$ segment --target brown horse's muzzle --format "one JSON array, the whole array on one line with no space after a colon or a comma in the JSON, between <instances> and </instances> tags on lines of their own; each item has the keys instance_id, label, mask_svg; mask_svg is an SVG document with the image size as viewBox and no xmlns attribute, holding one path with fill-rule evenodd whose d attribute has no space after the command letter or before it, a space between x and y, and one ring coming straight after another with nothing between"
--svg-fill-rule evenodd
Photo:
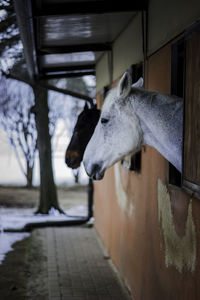
<instances>
[{"instance_id":1,"label":"brown horse's muzzle","mask_svg":"<svg viewBox=\"0 0 200 300\"><path fill-rule=\"evenodd\" d=\"M82 158L80 156L78 152L73 150L67 150L65 156L65 162L69 168L75 169L79 167L81 163Z\"/></svg>"}]
</instances>

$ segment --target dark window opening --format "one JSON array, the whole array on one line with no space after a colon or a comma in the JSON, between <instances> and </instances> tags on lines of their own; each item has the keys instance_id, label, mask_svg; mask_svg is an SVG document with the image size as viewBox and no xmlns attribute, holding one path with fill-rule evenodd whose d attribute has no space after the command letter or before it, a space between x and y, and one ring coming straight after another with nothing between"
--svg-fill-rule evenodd
<instances>
[{"instance_id":1,"label":"dark window opening","mask_svg":"<svg viewBox=\"0 0 200 300\"><path fill-rule=\"evenodd\" d=\"M130 69L131 74L132 78L132 83L137 82L137 80L141 77L143 77L143 65L141 62L140 64L132 65Z\"/></svg>"},{"instance_id":2,"label":"dark window opening","mask_svg":"<svg viewBox=\"0 0 200 300\"><path fill-rule=\"evenodd\" d=\"M128 161L125 159L121 161L122 165L126 168L127 168L131 171L134 171L139 173L141 170L141 160L142 152L140 151L130 157L129 161ZM141 63L139 64L133 65L127 70L130 72L132 79L132 83L138 82L136 81L141 77L143 77L143 64Z\"/></svg>"},{"instance_id":3,"label":"dark window opening","mask_svg":"<svg viewBox=\"0 0 200 300\"><path fill-rule=\"evenodd\" d=\"M186 49L185 62L185 85L184 108L184 145L183 150L183 187L186 188L196 196L200 198L200 133L200 120L199 116L200 108L200 88L199 90L200 77L200 21L197 21L186 31L185 36Z\"/></svg>"},{"instance_id":4,"label":"dark window opening","mask_svg":"<svg viewBox=\"0 0 200 300\"><path fill-rule=\"evenodd\" d=\"M185 70L184 72L185 66L185 43L183 39L172 45L171 54L171 94L179 97L184 98L184 86L185 78L184 80L185 74ZM179 172L170 162L169 165L169 183L177 186L181 186L182 182L182 177L181 172Z\"/></svg>"},{"instance_id":5,"label":"dark window opening","mask_svg":"<svg viewBox=\"0 0 200 300\"><path fill-rule=\"evenodd\" d=\"M140 172L141 168L141 151L138 152L134 155L131 156L131 162L129 170L133 171Z\"/></svg>"},{"instance_id":6,"label":"dark window opening","mask_svg":"<svg viewBox=\"0 0 200 300\"><path fill-rule=\"evenodd\" d=\"M105 99L109 91L109 86L108 85L104 87L103 90L104 99Z\"/></svg>"}]
</instances>

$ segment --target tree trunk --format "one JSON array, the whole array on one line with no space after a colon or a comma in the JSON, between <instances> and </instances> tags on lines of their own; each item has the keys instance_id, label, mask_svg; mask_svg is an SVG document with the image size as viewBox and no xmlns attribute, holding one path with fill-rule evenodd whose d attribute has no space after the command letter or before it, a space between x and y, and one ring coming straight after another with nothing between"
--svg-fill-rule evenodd
<instances>
[{"instance_id":1,"label":"tree trunk","mask_svg":"<svg viewBox=\"0 0 200 300\"><path fill-rule=\"evenodd\" d=\"M33 170L34 166L31 167L29 164L28 160L27 162L26 177L27 182L26 187L28 188L32 188L33 174Z\"/></svg>"},{"instance_id":2,"label":"tree trunk","mask_svg":"<svg viewBox=\"0 0 200 300\"><path fill-rule=\"evenodd\" d=\"M39 152L40 172L40 201L37 213L47 214L52 207L60 211L61 211L58 203L56 186L55 186L53 174L52 161L51 138L49 132L49 119L48 112L49 114L48 103L48 93L46 89L39 87L33 89L35 97L35 113L36 125L38 136L38 148Z\"/></svg>"}]
</instances>

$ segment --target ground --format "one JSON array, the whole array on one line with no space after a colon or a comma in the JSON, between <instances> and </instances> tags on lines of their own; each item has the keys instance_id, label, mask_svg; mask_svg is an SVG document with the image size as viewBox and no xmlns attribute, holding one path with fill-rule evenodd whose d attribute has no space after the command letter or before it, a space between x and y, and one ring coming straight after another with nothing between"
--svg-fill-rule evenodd
<instances>
[{"instance_id":1,"label":"ground","mask_svg":"<svg viewBox=\"0 0 200 300\"><path fill-rule=\"evenodd\" d=\"M103 249L95 229L86 224L81 226L67 227L51 227L38 229L34 229L24 240L17 242L13 245L13 251L8 252L5 258L0 265L0 299L5 300L95 300L130 300L131 298L126 288L115 270L108 254ZM11 211L31 209L37 208L39 192L36 188L29 190L23 188L19 188L0 187L0 206ZM70 209L74 206L81 206L87 203L87 187L79 186L71 188L62 187L57 189L61 207L66 210Z\"/></svg>"},{"instance_id":2,"label":"ground","mask_svg":"<svg viewBox=\"0 0 200 300\"><path fill-rule=\"evenodd\" d=\"M13 299L17 300L32 299L43 300L48 299L46 284L43 280L46 276L45 272L44 263L47 259L44 255L44 251L42 251L41 233L36 236L34 232L27 238L22 241L18 242L13 245L14 251L9 252L0 266L0 299L3 300ZM12 211L16 212L16 209L22 210L31 209L36 209L39 201L39 189L35 187L31 189L23 188L25 187L4 186L0 186L0 207L12 212ZM87 187L78 185L71 187L58 187L58 195L60 206L65 210L70 209L75 206L79 206L87 204Z\"/></svg>"},{"instance_id":3,"label":"ground","mask_svg":"<svg viewBox=\"0 0 200 300\"><path fill-rule=\"evenodd\" d=\"M39 198L39 189L37 188L28 189L21 187L0 186L0 206L6 207L27 208L35 208L38 206ZM76 185L78 186L66 187L58 187L58 197L60 205L64 210L70 209L74 206L84 205L87 201L87 186Z\"/></svg>"}]
</instances>

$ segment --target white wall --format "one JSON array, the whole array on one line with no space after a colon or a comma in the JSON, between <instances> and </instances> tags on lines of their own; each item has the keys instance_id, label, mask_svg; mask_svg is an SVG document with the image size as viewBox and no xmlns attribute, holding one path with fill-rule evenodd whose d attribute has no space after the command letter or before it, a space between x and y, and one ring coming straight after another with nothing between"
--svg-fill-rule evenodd
<instances>
[{"instance_id":1,"label":"white wall","mask_svg":"<svg viewBox=\"0 0 200 300\"><path fill-rule=\"evenodd\" d=\"M143 60L142 45L142 34L141 17L141 13L138 13L132 20L129 24L122 32L113 44L112 55L105 53L98 62L96 68L97 87L96 89L98 93L104 86L108 85L121 76L126 69L132 64L138 63ZM111 64L111 55L113 60ZM112 69L109 67L113 65ZM112 74L109 73L112 72Z\"/></svg>"},{"instance_id":2,"label":"white wall","mask_svg":"<svg viewBox=\"0 0 200 300\"><path fill-rule=\"evenodd\" d=\"M183 32L185 29L198 19L200 18L200 0L170 0L166 1L162 0L150 0L149 7L148 38L148 55L150 55L172 39Z\"/></svg>"},{"instance_id":3,"label":"white wall","mask_svg":"<svg viewBox=\"0 0 200 300\"><path fill-rule=\"evenodd\" d=\"M200 18L200 0L170 0L166 1L162 0L149 0L148 27L148 55L150 55L166 44L171 40L182 33L187 28L194 22ZM130 67L133 64L139 63L143 61L142 40L142 28L141 13L137 13L126 28L122 32L114 42L112 52L112 69L109 65L109 56L107 52L101 57L97 64L96 68L97 90L97 94L105 86L110 84L111 78L113 82L120 77L126 69Z\"/></svg>"}]
</instances>

